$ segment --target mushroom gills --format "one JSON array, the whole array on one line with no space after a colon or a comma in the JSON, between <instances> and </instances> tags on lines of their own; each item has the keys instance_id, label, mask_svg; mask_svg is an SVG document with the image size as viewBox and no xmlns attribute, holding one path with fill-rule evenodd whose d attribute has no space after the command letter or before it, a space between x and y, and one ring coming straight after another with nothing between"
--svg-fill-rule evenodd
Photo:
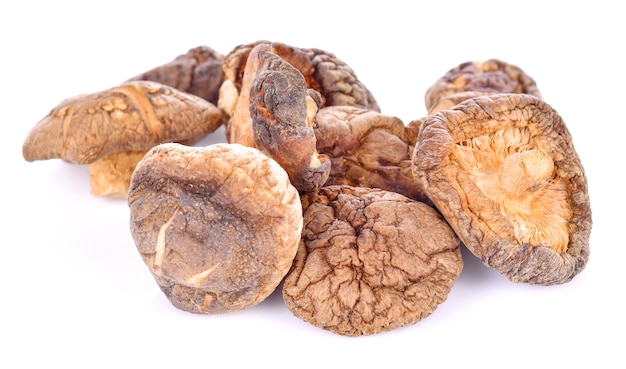
<instances>
[{"instance_id":1,"label":"mushroom gills","mask_svg":"<svg viewBox=\"0 0 626 369\"><path fill-rule=\"evenodd\" d=\"M528 128L507 127L492 134L479 135L456 144L452 159L459 167L468 173L469 177L502 214L510 220L514 227L516 240L520 243L528 243L535 245L547 244L555 251L560 253L566 251L569 241L569 221L572 215L568 201L567 180L557 175L553 158L533 143Z\"/></svg>"}]
</instances>

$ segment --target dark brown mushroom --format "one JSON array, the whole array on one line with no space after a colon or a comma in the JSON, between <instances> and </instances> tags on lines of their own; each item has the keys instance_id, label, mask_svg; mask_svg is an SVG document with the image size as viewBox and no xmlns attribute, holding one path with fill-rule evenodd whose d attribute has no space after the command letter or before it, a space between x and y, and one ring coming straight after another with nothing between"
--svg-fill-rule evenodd
<instances>
[{"instance_id":1,"label":"dark brown mushroom","mask_svg":"<svg viewBox=\"0 0 626 369\"><path fill-rule=\"evenodd\" d=\"M378 189L333 185L303 194L304 227L301 241L292 268L285 278L282 291L285 303L294 316L315 326L345 336L370 335L413 324L430 315L447 297L463 266L459 240L450 227L432 207L394 192Z\"/></svg>"},{"instance_id":2,"label":"dark brown mushroom","mask_svg":"<svg viewBox=\"0 0 626 369\"><path fill-rule=\"evenodd\" d=\"M318 107L347 105L360 107L372 110L381 111L374 96L358 78L354 71L343 61L330 52L315 48L304 48L291 46L280 42L272 42L265 40L260 40L252 43L237 46L224 57L224 65L225 79L220 92L220 102L219 107L229 114L233 111L237 100L242 91L246 67L250 52L257 46L261 44L266 44L270 45L274 53L296 68L304 77L307 88L317 91L322 99Z\"/></svg>"},{"instance_id":3,"label":"dark brown mushroom","mask_svg":"<svg viewBox=\"0 0 626 369\"><path fill-rule=\"evenodd\" d=\"M385 115L375 111L349 106L331 106L319 110L316 116L316 125L314 129L317 143L317 151L322 155L329 157L332 164L330 173L326 185L340 184L361 187L379 188L399 193L415 200L431 203L421 188L421 184L415 178L412 173L412 156L414 145L403 122L397 117Z\"/></svg>"},{"instance_id":4,"label":"dark brown mushroom","mask_svg":"<svg viewBox=\"0 0 626 369\"><path fill-rule=\"evenodd\" d=\"M300 240L303 216L298 192L290 183L286 172L273 160L256 149L237 144L216 144L204 147L191 147L172 143L158 145L149 151L133 173L128 200L131 215L130 229L138 251L161 289L174 306L188 312L207 314L232 312L249 308L261 302L275 290L291 266Z\"/></svg>"},{"instance_id":5,"label":"dark brown mushroom","mask_svg":"<svg viewBox=\"0 0 626 369\"><path fill-rule=\"evenodd\" d=\"M238 143L259 149L274 159L287 171L294 186L302 192L318 188L324 184L330 171L330 163L326 157L317 155L315 137L312 126L319 102L319 95L314 90L308 89L301 73L278 55L269 43L259 43L248 55L241 93L238 99L236 109L232 112L227 129L231 143Z\"/></svg>"},{"instance_id":6,"label":"dark brown mushroom","mask_svg":"<svg viewBox=\"0 0 626 369\"><path fill-rule=\"evenodd\" d=\"M153 81L176 88L181 91L196 95L216 105L218 101L220 87L224 80L223 61L224 56L206 45L190 49L187 53L178 56L173 60L138 75L130 79L130 81L139 80L146 80Z\"/></svg>"},{"instance_id":7,"label":"dark brown mushroom","mask_svg":"<svg viewBox=\"0 0 626 369\"><path fill-rule=\"evenodd\" d=\"M213 104L195 95L184 93L166 85L148 81L132 81L100 92L80 95L64 100L30 130L23 144L23 156L27 161L44 160L58 158L71 163L88 165L90 174L91 193L96 196L126 197L131 175L137 163L150 148L164 142L196 143L223 124L224 114Z\"/></svg>"},{"instance_id":8,"label":"dark brown mushroom","mask_svg":"<svg viewBox=\"0 0 626 369\"><path fill-rule=\"evenodd\" d=\"M428 89L425 95L425 103L430 115L445 107L437 106L443 98L451 98L459 102L470 97L464 94L468 92L474 92L480 94L503 93L519 93L542 97L537 87L535 80L519 67L504 61L496 59L490 59L485 61L464 62L449 70ZM451 95L461 94L452 98Z\"/></svg>"},{"instance_id":9,"label":"dark brown mushroom","mask_svg":"<svg viewBox=\"0 0 626 369\"><path fill-rule=\"evenodd\" d=\"M495 94L488 96L476 97L425 118L419 133L417 145L413 157L413 171L431 200L470 251L487 265L495 269L514 282L547 285L566 283L584 269L589 256L589 240L592 224L590 204L585 173L565 123L556 111L539 97L526 94Z\"/></svg>"}]
</instances>

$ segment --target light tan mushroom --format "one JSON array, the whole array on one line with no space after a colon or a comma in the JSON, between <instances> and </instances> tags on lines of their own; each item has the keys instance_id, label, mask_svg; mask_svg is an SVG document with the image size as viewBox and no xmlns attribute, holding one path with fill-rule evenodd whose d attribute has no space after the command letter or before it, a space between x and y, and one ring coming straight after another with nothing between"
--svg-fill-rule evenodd
<instances>
[{"instance_id":1,"label":"light tan mushroom","mask_svg":"<svg viewBox=\"0 0 626 369\"><path fill-rule=\"evenodd\" d=\"M299 244L303 222L302 209L298 192L290 183L287 173L273 160L256 149L237 144L216 144L203 147L192 147L172 143L158 145L149 151L133 173L128 200L131 214L130 229L138 251L161 289L174 306L185 311L206 314L225 313L246 309L261 302L275 290L291 266Z\"/></svg>"},{"instance_id":2,"label":"light tan mushroom","mask_svg":"<svg viewBox=\"0 0 626 369\"><path fill-rule=\"evenodd\" d=\"M589 240L592 223L586 176L567 127L557 112L540 98L526 94L494 94L489 96L475 97L424 119L413 155L413 173L429 197L469 250L487 265L497 270L512 281L543 285L566 283L583 270L589 257Z\"/></svg>"},{"instance_id":3,"label":"light tan mushroom","mask_svg":"<svg viewBox=\"0 0 626 369\"><path fill-rule=\"evenodd\" d=\"M95 196L126 197L131 175L136 165L149 149L160 143L177 142L192 145L223 124L223 113L213 104L201 98L155 82L143 81L132 81L100 92L80 95L64 100L30 130L23 144L23 157L28 161L44 160L58 158L70 163L87 165L90 173L91 193Z\"/></svg>"}]
</instances>

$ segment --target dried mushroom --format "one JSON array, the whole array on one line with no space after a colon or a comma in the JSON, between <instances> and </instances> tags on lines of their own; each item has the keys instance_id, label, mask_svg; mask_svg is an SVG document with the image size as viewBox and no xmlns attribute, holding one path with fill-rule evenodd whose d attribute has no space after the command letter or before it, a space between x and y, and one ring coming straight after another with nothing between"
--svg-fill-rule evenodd
<instances>
[{"instance_id":1,"label":"dried mushroom","mask_svg":"<svg viewBox=\"0 0 626 369\"><path fill-rule=\"evenodd\" d=\"M404 123L397 117L384 115L378 112L350 106L332 106L321 109L317 114L315 132L318 152L330 158L332 165L326 185L340 184L361 187L379 188L399 193L416 200L428 203L430 202L412 173L412 155L414 148Z\"/></svg>"},{"instance_id":2,"label":"dried mushroom","mask_svg":"<svg viewBox=\"0 0 626 369\"><path fill-rule=\"evenodd\" d=\"M23 144L23 157L28 161L58 158L71 163L88 165L90 175L91 193L96 196L126 197L132 172L145 153L155 145L165 142L195 143L222 125L224 117L222 112L213 104L195 95L184 93L166 85L148 81L132 81L100 92L75 96L64 100L30 130Z\"/></svg>"},{"instance_id":3,"label":"dried mushroom","mask_svg":"<svg viewBox=\"0 0 626 369\"><path fill-rule=\"evenodd\" d=\"M301 192L318 188L324 184L330 167L328 161L315 152L315 138L311 128L318 109L326 106L339 105L357 106L378 111L379 107L372 94L358 79L352 70L334 55L319 49L296 48L282 43L262 40L256 42L235 47L224 59L225 80L221 87L218 105L229 117L226 124L227 141L262 149L287 169L294 184Z\"/></svg>"},{"instance_id":4,"label":"dried mushroom","mask_svg":"<svg viewBox=\"0 0 626 369\"><path fill-rule=\"evenodd\" d=\"M378 104L372 93L367 88L358 78L353 70L344 62L331 53L320 49L295 47L279 42L272 42L265 40L260 40L252 43L240 45L236 47L224 57L224 66L225 78L220 95L221 102L219 106L229 113L233 111L237 100L242 91L246 67L250 52L260 44L269 44L275 53L303 74L307 88L319 92L321 99L319 107L344 105L361 107L372 110L380 111Z\"/></svg>"},{"instance_id":5,"label":"dried mushroom","mask_svg":"<svg viewBox=\"0 0 626 369\"><path fill-rule=\"evenodd\" d=\"M303 216L298 192L290 183L286 172L273 160L256 149L237 144L217 144L204 147L191 147L178 144L161 144L149 151L133 173L128 201L131 214L130 229L137 248L160 288L174 306L189 312L207 314L231 312L246 309L259 303L275 290L288 271L298 248L302 227Z\"/></svg>"},{"instance_id":6,"label":"dried mushroom","mask_svg":"<svg viewBox=\"0 0 626 369\"><path fill-rule=\"evenodd\" d=\"M553 108L538 97L526 94L495 94L467 100L450 109L441 111L424 119L413 158L413 171L431 200L472 253L512 281L543 285L550 285L568 282L584 268L589 256L589 240L592 224L590 204L585 173L565 123Z\"/></svg>"},{"instance_id":7,"label":"dried mushroom","mask_svg":"<svg viewBox=\"0 0 626 369\"><path fill-rule=\"evenodd\" d=\"M229 131L231 135L231 143L238 143L258 148L274 159L287 171L294 186L302 192L318 188L324 184L330 171L330 163L326 157L317 154L315 136L312 128L314 117L317 112L319 96L314 90L307 89L304 78L299 71L276 54L269 43L261 43L251 50L247 60L242 92L238 100L237 106L229 122Z\"/></svg>"},{"instance_id":8,"label":"dried mushroom","mask_svg":"<svg viewBox=\"0 0 626 369\"><path fill-rule=\"evenodd\" d=\"M146 80L158 82L175 88L181 91L196 95L216 105L218 100L220 87L224 79L223 62L224 56L206 45L190 49L187 53L178 56L174 60L154 68L132 78L129 80Z\"/></svg>"},{"instance_id":9,"label":"dried mushroom","mask_svg":"<svg viewBox=\"0 0 626 369\"><path fill-rule=\"evenodd\" d=\"M436 105L445 98L449 98L453 95L461 94L453 99L459 102L467 98L466 92L474 92L480 94L503 93L514 93L527 94L542 97L533 78L518 66L496 59L490 59L485 61L464 62L449 70L428 89L425 95L425 103L430 115L444 107Z\"/></svg>"},{"instance_id":10,"label":"dried mushroom","mask_svg":"<svg viewBox=\"0 0 626 369\"><path fill-rule=\"evenodd\" d=\"M430 315L447 297L463 266L459 240L450 227L432 207L399 194L379 189L332 185L302 195L304 227L300 244L292 268L285 278L282 291L285 303L294 316L315 326L345 336L370 335L413 324Z\"/></svg>"}]
</instances>

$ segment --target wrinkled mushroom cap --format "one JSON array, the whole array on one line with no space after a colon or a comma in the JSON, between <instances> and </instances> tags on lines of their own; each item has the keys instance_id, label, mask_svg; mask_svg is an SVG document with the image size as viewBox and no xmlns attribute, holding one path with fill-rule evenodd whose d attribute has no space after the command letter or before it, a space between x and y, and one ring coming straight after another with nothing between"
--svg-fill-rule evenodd
<instances>
[{"instance_id":1,"label":"wrinkled mushroom cap","mask_svg":"<svg viewBox=\"0 0 626 369\"><path fill-rule=\"evenodd\" d=\"M497 59L490 59L483 61L464 62L449 70L428 89L425 95L425 102L427 109L433 113L439 108L434 108L441 100L452 95L467 92L476 92L484 94L501 93L516 93L527 94L542 97L537 87L535 80L519 67L513 64Z\"/></svg>"},{"instance_id":2,"label":"wrinkled mushroom cap","mask_svg":"<svg viewBox=\"0 0 626 369\"><path fill-rule=\"evenodd\" d=\"M188 50L187 53L177 56L174 60L154 68L138 75L129 80L144 80L153 81L173 87L178 90L198 96L216 105L217 105L219 94L219 89L224 79L223 64L223 55L208 46L199 46Z\"/></svg>"},{"instance_id":3,"label":"wrinkled mushroom cap","mask_svg":"<svg viewBox=\"0 0 626 369\"><path fill-rule=\"evenodd\" d=\"M224 57L225 88L232 89L233 94L239 94L242 89L246 66L250 52L258 45L265 44L271 46L275 53L299 71L304 77L307 88L319 92L321 98L320 107L345 105L361 107L372 110L381 111L373 95L359 79L356 74L346 63L330 52L315 48L306 48L290 46L284 43L265 40L259 40L253 43L238 45ZM227 113L232 109L225 108Z\"/></svg>"},{"instance_id":4,"label":"wrinkled mushroom cap","mask_svg":"<svg viewBox=\"0 0 626 369\"><path fill-rule=\"evenodd\" d=\"M259 303L272 293L289 270L298 247L302 226L302 210L298 192L290 183L286 172L273 160L256 149L237 144L217 144L204 147L190 147L177 144L161 144L149 151L133 173L128 201L131 214L130 229L138 251L161 289L174 306L185 311L207 314L231 312L246 309Z\"/></svg>"},{"instance_id":5,"label":"wrinkled mushroom cap","mask_svg":"<svg viewBox=\"0 0 626 369\"><path fill-rule=\"evenodd\" d=\"M413 158L413 171L432 201L470 251L487 265L497 270L512 281L544 285L558 284L569 281L583 269L589 257L589 238L592 224L586 177L569 132L562 119L552 107L536 96L524 94L496 94L467 100L448 110L443 110L424 119Z\"/></svg>"},{"instance_id":6,"label":"wrinkled mushroom cap","mask_svg":"<svg viewBox=\"0 0 626 369\"><path fill-rule=\"evenodd\" d=\"M276 54L270 43L260 43L252 49L248 55L241 93L227 125L227 134L230 143L238 143L259 149L274 159L287 171L294 186L302 192L321 187L326 182L330 168L330 163L326 157L318 155L316 148L315 135L312 127L319 103L319 94L307 87L303 76L297 69Z\"/></svg>"},{"instance_id":7,"label":"wrinkled mushroom cap","mask_svg":"<svg viewBox=\"0 0 626 369\"><path fill-rule=\"evenodd\" d=\"M23 157L28 161L53 159L57 158L72 163L89 165L93 194L98 195L108 195L112 193L125 198L133 168L147 150L162 142L175 142L193 144L218 128L223 122L223 114L216 106L197 96L181 92L171 87L150 81L132 81L100 92L80 95L64 100L30 130L23 144ZM100 175L107 176L105 183L97 181ZM117 183L108 189L110 180ZM113 178L107 177L113 171Z\"/></svg>"},{"instance_id":8,"label":"wrinkled mushroom cap","mask_svg":"<svg viewBox=\"0 0 626 369\"><path fill-rule=\"evenodd\" d=\"M303 195L304 226L301 242L291 270L283 281L283 297L287 306L295 316L317 327L345 336L370 335L413 324L429 315L446 299L463 266L458 237L434 209L429 206L393 192L378 189L333 185Z\"/></svg>"},{"instance_id":9,"label":"wrinkled mushroom cap","mask_svg":"<svg viewBox=\"0 0 626 369\"><path fill-rule=\"evenodd\" d=\"M330 174L325 185L348 185L358 187L378 188L399 193L415 200L426 202L430 201L421 189L421 185L412 174L412 155L414 148L404 123L397 117L385 115L375 111L349 106L331 106L319 110L316 119L315 133L317 142L317 149L320 154L329 157L332 164Z\"/></svg>"}]
</instances>

